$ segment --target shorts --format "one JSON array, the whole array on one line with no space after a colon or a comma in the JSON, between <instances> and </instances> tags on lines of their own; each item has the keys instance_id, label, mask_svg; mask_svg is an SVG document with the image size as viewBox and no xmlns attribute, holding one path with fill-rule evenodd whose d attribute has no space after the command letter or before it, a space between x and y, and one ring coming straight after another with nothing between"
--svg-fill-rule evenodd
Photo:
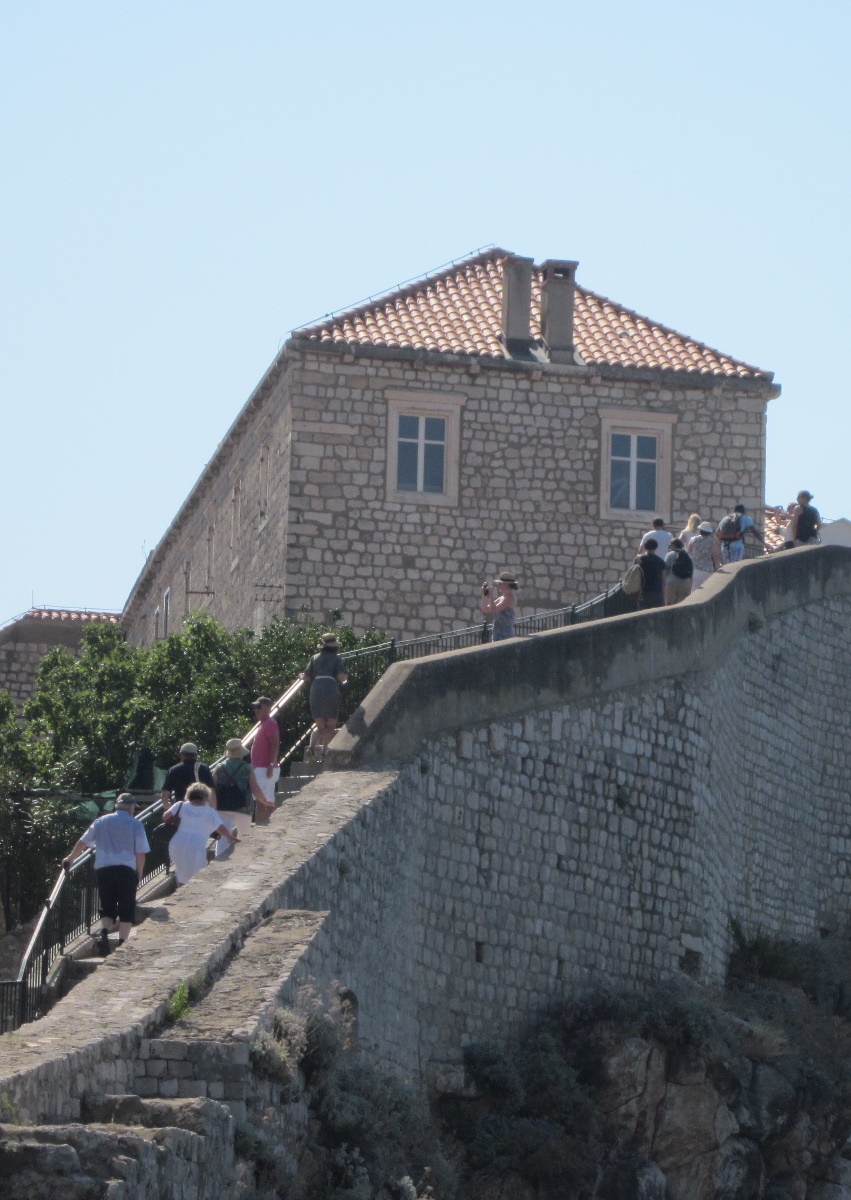
<instances>
[{"instance_id":1,"label":"shorts","mask_svg":"<svg viewBox=\"0 0 851 1200\"><path fill-rule=\"evenodd\" d=\"M276 784L280 776L280 767L274 766L271 778L267 776L267 768L263 767L254 767L255 780L259 785L267 804L271 805L275 805L275 790Z\"/></svg>"},{"instance_id":2,"label":"shorts","mask_svg":"<svg viewBox=\"0 0 851 1200\"><path fill-rule=\"evenodd\" d=\"M100 905L100 917L114 919L124 922L133 922L135 918L138 881L136 869L121 865L116 865L97 869L96 874Z\"/></svg>"},{"instance_id":3,"label":"shorts","mask_svg":"<svg viewBox=\"0 0 851 1200\"><path fill-rule=\"evenodd\" d=\"M691 594L692 588L692 577L682 578L672 575L668 578L666 593L666 604L671 605L678 603Z\"/></svg>"}]
</instances>

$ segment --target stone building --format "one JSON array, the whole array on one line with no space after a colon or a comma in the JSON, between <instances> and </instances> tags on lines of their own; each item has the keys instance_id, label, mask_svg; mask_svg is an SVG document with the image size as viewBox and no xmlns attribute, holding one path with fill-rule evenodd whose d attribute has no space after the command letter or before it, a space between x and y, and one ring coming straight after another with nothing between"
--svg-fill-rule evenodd
<instances>
[{"instance_id":1,"label":"stone building","mask_svg":"<svg viewBox=\"0 0 851 1200\"><path fill-rule=\"evenodd\" d=\"M63 646L74 652L78 649L84 631L94 622L118 623L120 615L116 612L42 608L34 608L5 624L0 631L0 690L7 690L19 708L33 695L35 677L40 661L47 652L57 646Z\"/></svg>"},{"instance_id":2,"label":"stone building","mask_svg":"<svg viewBox=\"0 0 851 1200\"><path fill-rule=\"evenodd\" d=\"M494 248L374 301L293 334L245 405L144 568L126 604L123 619L131 642L144 645L174 629L190 610L203 607L227 625L260 627L276 617L307 611L320 619L336 609L360 631L372 624L397 637L409 637L475 622L481 581L508 566L522 578L521 607L537 611L585 599L616 582L652 518L660 515L678 528L692 510L714 521L739 500L758 513L763 507L766 404L780 392L771 374L725 355L575 284L575 261L534 261Z\"/></svg>"}]
</instances>

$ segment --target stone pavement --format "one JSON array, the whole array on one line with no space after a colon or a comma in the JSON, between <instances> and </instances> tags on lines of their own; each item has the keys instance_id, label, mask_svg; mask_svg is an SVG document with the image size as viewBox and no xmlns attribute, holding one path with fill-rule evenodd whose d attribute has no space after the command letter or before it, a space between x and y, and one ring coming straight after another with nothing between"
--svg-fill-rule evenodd
<instances>
[{"instance_id":1,"label":"stone pavement","mask_svg":"<svg viewBox=\"0 0 851 1200\"><path fill-rule=\"evenodd\" d=\"M7 1118L34 1122L78 1120L84 1095L93 1092L133 1092L141 1040L155 1036L166 1024L170 998L181 981L199 989L247 945L249 960L256 949L280 931L288 958L279 960L280 972L299 956L293 941L294 929L311 938L321 916L302 918L302 925L276 921L259 932L256 943L248 935L280 907L287 885L323 845L358 814L363 804L395 779L395 772L329 773L314 780L291 805L283 805L268 828L255 829L227 860L213 863L172 896L161 902L123 948L111 955L91 978L82 981L44 1017L0 1038L0 1096ZM265 984L259 966L248 971L241 1026L247 1032L253 1004L274 1008L275 1001ZM234 1035L239 989L231 993ZM232 987L225 976L222 995ZM201 1005L198 1021L207 1010Z\"/></svg>"}]
</instances>

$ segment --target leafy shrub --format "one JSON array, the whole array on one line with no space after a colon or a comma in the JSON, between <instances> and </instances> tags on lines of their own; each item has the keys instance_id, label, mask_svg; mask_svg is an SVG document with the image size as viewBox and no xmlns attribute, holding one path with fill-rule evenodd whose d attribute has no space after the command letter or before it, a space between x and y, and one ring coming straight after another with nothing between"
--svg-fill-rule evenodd
<instances>
[{"instance_id":1,"label":"leafy shrub","mask_svg":"<svg viewBox=\"0 0 851 1200\"><path fill-rule=\"evenodd\" d=\"M515 1111L522 1106L525 1096L519 1072L507 1049L495 1043L472 1043L464 1049L464 1063L469 1078L474 1085L499 1110Z\"/></svg>"},{"instance_id":2,"label":"leafy shrub","mask_svg":"<svg viewBox=\"0 0 851 1200\"><path fill-rule=\"evenodd\" d=\"M735 982L756 978L765 978L781 980L792 983L800 983L804 977L799 948L793 941L775 936L760 930L750 936L746 935L740 923L734 918L729 923L734 942L734 949L728 962L728 980Z\"/></svg>"},{"instance_id":3,"label":"leafy shrub","mask_svg":"<svg viewBox=\"0 0 851 1200\"><path fill-rule=\"evenodd\" d=\"M174 1022L178 1021L189 1012L192 1006L192 998L188 981L181 981L170 998L168 1012L169 1019Z\"/></svg>"}]
</instances>

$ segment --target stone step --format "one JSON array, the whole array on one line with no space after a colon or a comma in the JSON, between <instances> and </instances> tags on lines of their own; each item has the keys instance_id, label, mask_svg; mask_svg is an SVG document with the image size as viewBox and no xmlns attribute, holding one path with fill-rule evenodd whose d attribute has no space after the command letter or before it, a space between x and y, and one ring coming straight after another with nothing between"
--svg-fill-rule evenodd
<instances>
[{"instance_id":1,"label":"stone step","mask_svg":"<svg viewBox=\"0 0 851 1200\"><path fill-rule=\"evenodd\" d=\"M298 778L307 779L314 778L322 769L321 764L314 764L310 762L293 762L290 766L290 773L288 779Z\"/></svg>"},{"instance_id":2,"label":"stone step","mask_svg":"<svg viewBox=\"0 0 851 1200\"><path fill-rule=\"evenodd\" d=\"M246 1098L251 1078L250 1047L259 1030L271 1028L275 1009L290 1000L287 994L293 970L328 914L295 910L279 910L254 929L206 993L191 1005L188 1011L157 1037L141 1040L135 1088L141 1098L204 1097L224 1102L238 1121L246 1118Z\"/></svg>"}]
</instances>

